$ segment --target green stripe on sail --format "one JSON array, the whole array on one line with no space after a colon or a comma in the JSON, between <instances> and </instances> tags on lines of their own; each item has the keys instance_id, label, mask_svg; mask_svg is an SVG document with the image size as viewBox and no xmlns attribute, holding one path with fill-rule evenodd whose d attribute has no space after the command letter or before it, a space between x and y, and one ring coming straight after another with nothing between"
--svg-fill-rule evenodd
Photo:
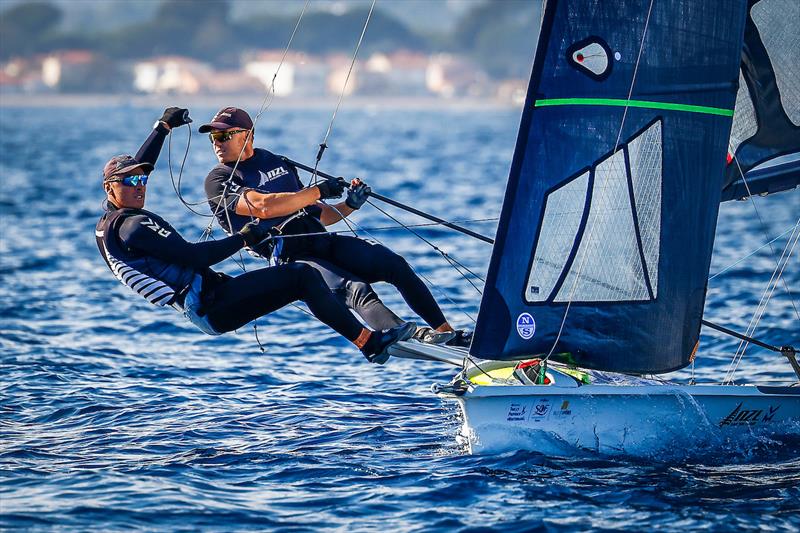
<instances>
[{"instance_id":1,"label":"green stripe on sail","mask_svg":"<svg viewBox=\"0 0 800 533\"><path fill-rule=\"evenodd\" d=\"M560 98L558 99L547 99L537 100L533 106L537 107L575 105L588 105L625 107L625 106L642 108L659 109L726 116L733 116L734 111L726 109L704 106L652 101L597 98Z\"/></svg>"}]
</instances>

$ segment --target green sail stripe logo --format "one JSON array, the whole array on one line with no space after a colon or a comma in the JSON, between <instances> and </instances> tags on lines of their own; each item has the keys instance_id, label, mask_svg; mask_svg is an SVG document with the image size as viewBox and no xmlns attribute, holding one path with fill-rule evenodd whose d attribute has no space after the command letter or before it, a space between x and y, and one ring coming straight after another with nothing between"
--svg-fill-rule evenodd
<instances>
[{"instance_id":1,"label":"green sail stripe logo","mask_svg":"<svg viewBox=\"0 0 800 533\"><path fill-rule=\"evenodd\" d=\"M535 102L534 107L560 106L571 105L589 105L600 106L633 107L655 109L659 109L725 116L733 116L734 111L726 109L704 106L664 102L620 99L592 98L560 98L558 99L542 99Z\"/></svg>"}]
</instances>

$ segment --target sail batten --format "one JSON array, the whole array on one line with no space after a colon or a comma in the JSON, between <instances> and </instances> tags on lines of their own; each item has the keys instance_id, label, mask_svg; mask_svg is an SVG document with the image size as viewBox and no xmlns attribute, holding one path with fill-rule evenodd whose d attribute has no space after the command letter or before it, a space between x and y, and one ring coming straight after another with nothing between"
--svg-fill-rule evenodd
<instances>
[{"instance_id":1,"label":"sail batten","mask_svg":"<svg viewBox=\"0 0 800 533\"><path fill-rule=\"evenodd\" d=\"M548 1L527 98L471 352L481 358L510 359L541 353L569 353L571 360L585 367L627 372L665 372L687 365L698 338L734 106L748 0L733 1L724 11L713 0L676 0L649 4L635 1L610 3L602 0Z\"/></svg>"}]
</instances>

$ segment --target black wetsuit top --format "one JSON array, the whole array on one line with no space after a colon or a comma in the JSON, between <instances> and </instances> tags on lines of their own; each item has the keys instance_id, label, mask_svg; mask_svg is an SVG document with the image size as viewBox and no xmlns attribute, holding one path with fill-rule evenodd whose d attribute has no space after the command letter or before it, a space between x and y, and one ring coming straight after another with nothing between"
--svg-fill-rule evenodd
<instances>
[{"instance_id":1,"label":"black wetsuit top","mask_svg":"<svg viewBox=\"0 0 800 533\"><path fill-rule=\"evenodd\" d=\"M221 240L192 243L185 241L169 223L154 213L141 209L118 209L109 202L106 212L97 223L96 234L98 248L117 279L156 305L170 305L180 300L180 295L199 273L204 279L217 276L208 267L223 260L243 247L242 236L236 235Z\"/></svg>"}]
</instances>

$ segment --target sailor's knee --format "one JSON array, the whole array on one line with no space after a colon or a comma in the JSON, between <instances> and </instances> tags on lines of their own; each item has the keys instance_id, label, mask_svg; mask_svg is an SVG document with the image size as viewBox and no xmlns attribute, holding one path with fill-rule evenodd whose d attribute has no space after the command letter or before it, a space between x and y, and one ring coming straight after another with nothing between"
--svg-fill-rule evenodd
<instances>
[{"instance_id":1,"label":"sailor's knee","mask_svg":"<svg viewBox=\"0 0 800 533\"><path fill-rule=\"evenodd\" d=\"M373 299L377 299L377 295L371 285L362 281L351 281L353 280L347 282L347 296L348 302L351 306L356 306Z\"/></svg>"},{"instance_id":2,"label":"sailor's knee","mask_svg":"<svg viewBox=\"0 0 800 533\"><path fill-rule=\"evenodd\" d=\"M302 263L290 263L285 265L287 272L289 272L296 283L303 285L315 285L323 282L322 277L318 271L309 265Z\"/></svg>"},{"instance_id":3,"label":"sailor's knee","mask_svg":"<svg viewBox=\"0 0 800 533\"><path fill-rule=\"evenodd\" d=\"M410 272L412 269L404 257L389 250L384 259L384 264L386 265L386 269L390 272L404 274Z\"/></svg>"}]
</instances>

